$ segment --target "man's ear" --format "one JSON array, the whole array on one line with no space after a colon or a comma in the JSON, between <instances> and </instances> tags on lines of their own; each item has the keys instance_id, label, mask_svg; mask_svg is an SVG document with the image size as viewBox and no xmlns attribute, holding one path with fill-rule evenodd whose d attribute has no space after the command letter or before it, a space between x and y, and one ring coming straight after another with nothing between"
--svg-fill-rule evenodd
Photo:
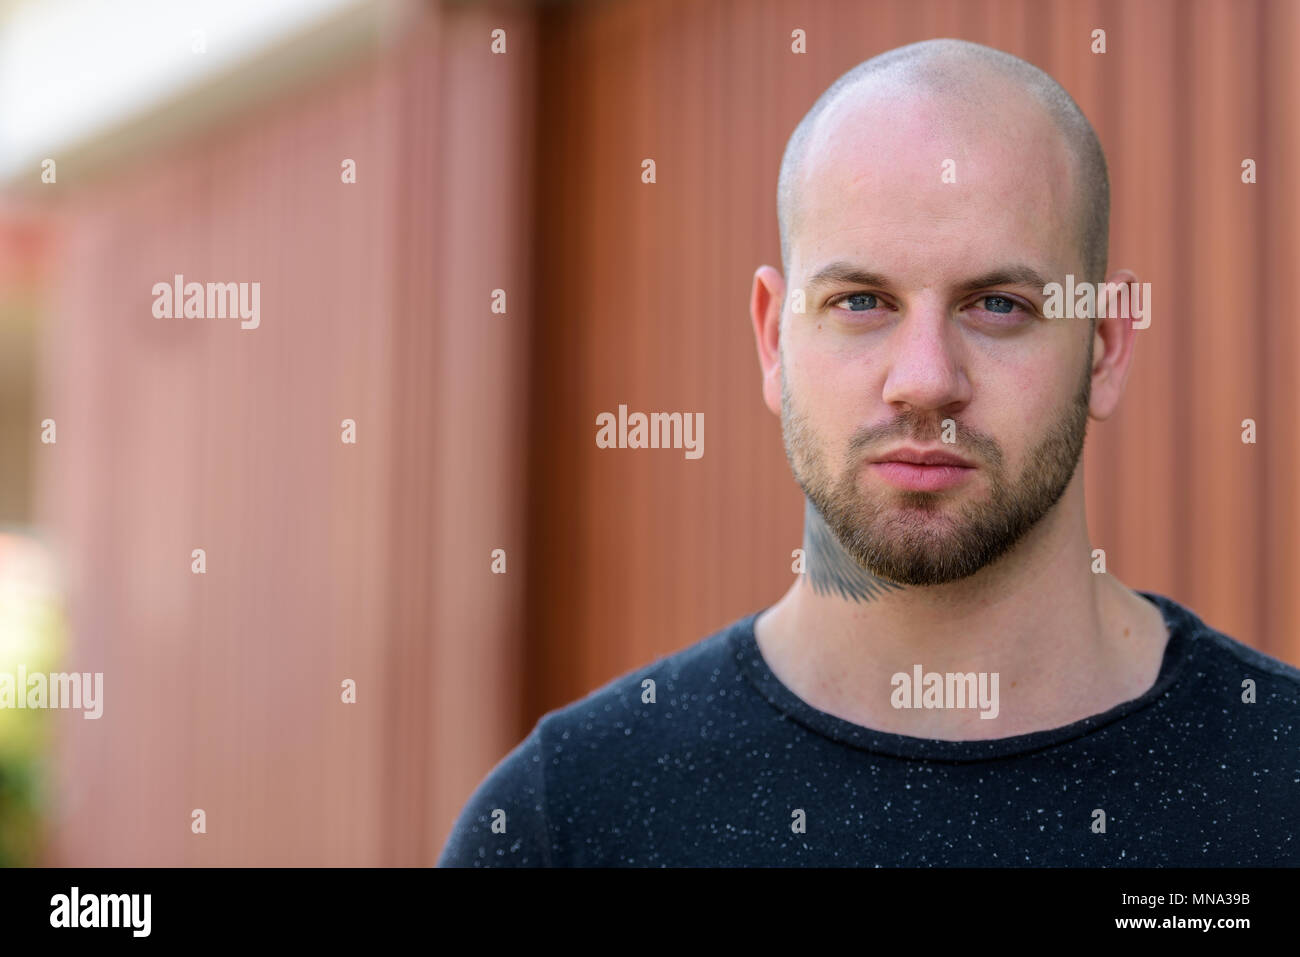
<instances>
[{"instance_id":1,"label":"man's ear","mask_svg":"<svg viewBox=\"0 0 1300 957\"><path fill-rule=\"evenodd\" d=\"M763 265L758 268L754 275L750 309L762 375L762 388L764 400L769 409L777 415L781 414L781 384L780 351L781 315L785 298L785 281L780 272L771 266Z\"/></svg>"},{"instance_id":2,"label":"man's ear","mask_svg":"<svg viewBox=\"0 0 1300 957\"><path fill-rule=\"evenodd\" d=\"M1107 300L1106 316L1097 318L1094 332L1090 414L1096 420L1105 420L1114 412L1119 403L1130 368L1137 335L1134 303L1131 294L1134 286L1129 286L1130 296L1126 297L1126 303ZM1109 284L1137 284L1137 277L1131 270L1119 269L1110 274L1105 281ZM1144 317L1150 309L1144 293L1140 305Z\"/></svg>"}]
</instances>

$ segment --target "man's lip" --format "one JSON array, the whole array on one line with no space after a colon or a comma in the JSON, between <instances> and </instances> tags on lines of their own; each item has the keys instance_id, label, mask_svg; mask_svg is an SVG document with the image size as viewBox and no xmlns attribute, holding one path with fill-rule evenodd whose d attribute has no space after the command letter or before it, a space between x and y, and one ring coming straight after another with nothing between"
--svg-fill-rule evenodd
<instances>
[{"instance_id":1,"label":"man's lip","mask_svg":"<svg viewBox=\"0 0 1300 957\"><path fill-rule=\"evenodd\" d=\"M899 448L881 455L872 459L872 463L897 462L914 465L929 466L950 466L966 468L975 468L974 464L952 453L940 450L925 450L913 448Z\"/></svg>"}]
</instances>

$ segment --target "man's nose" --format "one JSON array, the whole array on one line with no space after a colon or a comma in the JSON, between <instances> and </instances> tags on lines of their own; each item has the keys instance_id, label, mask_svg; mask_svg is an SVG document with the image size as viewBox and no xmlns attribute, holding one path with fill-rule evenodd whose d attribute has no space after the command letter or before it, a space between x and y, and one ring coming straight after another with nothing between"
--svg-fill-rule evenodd
<instances>
[{"instance_id":1,"label":"man's nose","mask_svg":"<svg viewBox=\"0 0 1300 957\"><path fill-rule=\"evenodd\" d=\"M956 411L970 400L970 382L965 372L960 333L949 309L943 304L931 302L914 305L894 327L887 345L888 372L883 391L883 400L896 407L905 406L914 411Z\"/></svg>"}]
</instances>

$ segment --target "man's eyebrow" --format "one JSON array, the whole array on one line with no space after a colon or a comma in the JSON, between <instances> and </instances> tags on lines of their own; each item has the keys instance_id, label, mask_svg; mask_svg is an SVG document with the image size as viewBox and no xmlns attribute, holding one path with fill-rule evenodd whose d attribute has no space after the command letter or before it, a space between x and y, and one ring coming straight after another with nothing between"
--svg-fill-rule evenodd
<instances>
[{"instance_id":1,"label":"man's eyebrow","mask_svg":"<svg viewBox=\"0 0 1300 957\"><path fill-rule=\"evenodd\" d=\"M889 281L881 274L871 272L844 261L834 261L819 269L805 284L805 289L813 289L822 285L841 283L872 286L889 286Z\"/></svg>"},{"instance_id":2,"label":"man's eyebrow","mask_svg":"<svg viewBox=\"0 0 1300 957\"><path fill-rule=\"evenodd\" d=\"M1032 286L1041 290L1048 284L1048 280L1036 270L1026 265L1017 264L996 268L959 284L958 292L966 292L977 289L1000 286ZM868 286L889 287L892 283L882 274L872 272L844 261L834 261L819 269L805 284L805 288L810 290L822 285L841 283Z\"/></svg>"},{"instance_id":3,"label":"man's eyebrow","mask_svg":"<svg viewBox=\"0 0 1300 957\"><path fill-rule=\"evenodd\" d=\"M1050 282L1036 270L1026 265L1015 264L1010 266L997 268L962 283L958 289L963 292L978 289L1000 286L1032 286L1042 291Z\"/></svg>"}]
</instances>

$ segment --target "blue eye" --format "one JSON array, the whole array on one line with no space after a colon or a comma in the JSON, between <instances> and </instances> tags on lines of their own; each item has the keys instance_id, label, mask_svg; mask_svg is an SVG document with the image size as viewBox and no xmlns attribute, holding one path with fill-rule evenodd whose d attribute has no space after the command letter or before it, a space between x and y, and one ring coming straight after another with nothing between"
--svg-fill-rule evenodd
<instances>
[{"instance_id":1,"label":"blue eye","mask_svg":"<svg viewBox=\"0 0 1300 957\"><path fill-rule=\"evenodd\" d=\"M869 311L878 307L878 302L877 298L874 294L860 293L848 295L839 301L842 302L848 302L854 300L867 300L868 302L863 309L851 309L848 311Z\"/></svg>"},{"instance_id":2,"label":"blue eye","mask_svg":"<svg viewBox=\"0 0 1300 957\"><path fill-rule=\"evenodd\" d=\"M1015 308L1016 304L1013 300L1002 296L986 296L982 300L990 312L1005 314L1010 313Z\"/></svg>"}]
</instances>

